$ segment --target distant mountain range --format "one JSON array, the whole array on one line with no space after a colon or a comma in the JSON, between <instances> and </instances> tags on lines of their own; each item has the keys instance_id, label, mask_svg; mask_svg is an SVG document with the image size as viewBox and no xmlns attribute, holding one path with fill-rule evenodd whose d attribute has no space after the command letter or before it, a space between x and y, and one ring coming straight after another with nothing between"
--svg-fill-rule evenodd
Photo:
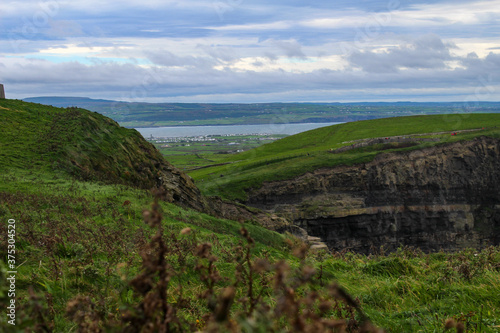
<instances>
[{"instance_id":1,"label":"distant mountain range","mask_svg":"<svg viewBox=\"0 0 500 333\"><path fill-rule=\"evenodd\" d=\"M158 103L128 102L80 97L70 97L48 96L40 97L25 98L24 101L62 107L79 107L100 113L113 119L126 127L144 127L198 125L232 125L298 123L345 122L390 117L429 114L462 113L500 113L500 102L480 102L476 103L452 102L375 102L353 103L254 103L250 104L226 103Z\"/></svg>"}]
</instances>

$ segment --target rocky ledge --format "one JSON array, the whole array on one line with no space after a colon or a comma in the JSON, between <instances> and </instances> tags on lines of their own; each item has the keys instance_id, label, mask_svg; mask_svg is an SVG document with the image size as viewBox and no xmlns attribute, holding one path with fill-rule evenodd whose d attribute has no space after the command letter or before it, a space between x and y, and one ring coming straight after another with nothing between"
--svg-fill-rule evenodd
<instances>
[{"instance_id":1,"label":"rocky ledge","mask_svg":"<svg viewBox=\"0 0 500 333\"><path fill-rule=\"evenodd\" d=\"M241 204L223 200L217 197L204 197L196 186L192 178L180 170L166 162L164 162L162 170L158 179L157 187L164 190L162 199L187 208L191 208L217 217L235 220L240 222L253 221L271 230L278 230L290 224L287 220L274 214L270 214L261 210L245 206Z\"/></svg>"},{"instance_id":2,"label":"rocky ledge","mask_svg":"<svg viewBox=\"0 0 500 333\"><path fill-rule=\"evenodd\" d=\"M312 236L319 237L333 250L347 249L367 253L382 246L391 251L400 246L415 246L425 251L452 250L468 247L479 248L500 243L500 140L487 137L482 137L469 141L455 142L407 152L380 153L372 162L360 165L320 169L291 180L265 183L260 189L250 192L247 204L279 215L293 221L295 225L302 227Z\"/></svg>"}]
</instances>

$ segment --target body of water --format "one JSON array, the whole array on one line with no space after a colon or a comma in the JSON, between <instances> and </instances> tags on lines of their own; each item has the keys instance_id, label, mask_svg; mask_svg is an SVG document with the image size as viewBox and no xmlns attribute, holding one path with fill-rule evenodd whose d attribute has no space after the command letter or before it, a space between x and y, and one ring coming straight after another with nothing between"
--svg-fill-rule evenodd
<instances>
[{"instance_id":1,"label":"body of water","mask_svg":"<svg viewBox=\"0 0 500 333\"><path fill-rule=\"evenodd\" d=\"M288 124L273 124L251 125L234 125L212 126L186 126L166 127L136 128L145 138L154 137L189 137L213 135L234 135L257 134L284 134L291 135L310 130L331 125L340 124L340 123L310 123Z\"/></svg>"}]
</instances>

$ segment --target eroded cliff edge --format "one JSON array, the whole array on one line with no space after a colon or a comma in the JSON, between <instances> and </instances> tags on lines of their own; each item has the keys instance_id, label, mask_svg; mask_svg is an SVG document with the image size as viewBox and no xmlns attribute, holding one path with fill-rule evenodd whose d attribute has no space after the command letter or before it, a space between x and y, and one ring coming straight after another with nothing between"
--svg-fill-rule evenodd
<instances>
[{"instance_id":1,"label":"eroded cliff edge","mask_svg":"<svg viewBox=\"0 0 500 333\"><path fill-rule=\"evenodd\" d=\"M391 251L401 245L417 246L425 251L452 250L467 247L482 247L500 243L500 140L487 137L482 137L469 141L451 143L407 152L397 152L380 154L371 162L359 165L320 169L291 180L265 183L260 189L249 192L247 204L285 217L307 230L310 235L321 237L333 251L347 249L366 253L382 245Z\"/></svg>"}]
</instances>

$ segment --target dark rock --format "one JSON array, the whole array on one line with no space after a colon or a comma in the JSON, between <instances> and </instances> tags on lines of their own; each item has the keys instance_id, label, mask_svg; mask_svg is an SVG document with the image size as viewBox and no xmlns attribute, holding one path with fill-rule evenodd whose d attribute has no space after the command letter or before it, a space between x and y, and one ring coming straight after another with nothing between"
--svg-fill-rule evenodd
<instances>
[{"instance_id":1,"label":"dark rock","mask_svg":"<svg viewBox=\"0 0 500 333\"><path fill-rule=\"evenodd\" d=\"M379 246L392 250L402 245L418 247L426 251L453 250L468 247L482 247L492 244L499 244L500 238L500 140L486 137L482 137L469 141L451 143L409 152L379 154L372 162L360 165L320 169L291 180L266 183L262 188L250 192L247 204L278 214L293 221L297 225L306 229L310 235L320 237L333 250L348 249L366 253Z\"/></svg>"}]
</instances>

